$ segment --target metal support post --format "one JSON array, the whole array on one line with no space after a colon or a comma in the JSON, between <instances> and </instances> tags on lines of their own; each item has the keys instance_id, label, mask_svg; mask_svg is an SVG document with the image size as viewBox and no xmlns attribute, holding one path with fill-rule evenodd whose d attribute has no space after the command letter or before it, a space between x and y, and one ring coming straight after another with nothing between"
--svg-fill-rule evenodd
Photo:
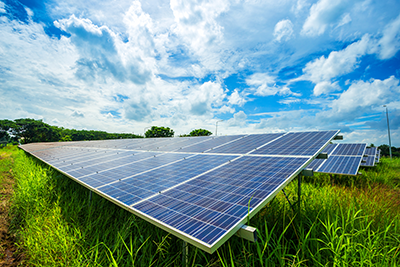
<instances>
[{"instance_id":1,"label":"metal support post","mask_svg":"<svg viewBox=\"0 0 400 267\"><path fill-rule=\"evenodd\" d=\"M298 212L300 217L301 209L301 183L302 177L301 179L301 174L299 174L298 177Z\"/></svg>"},{"instance_id":2,"label":"metal support post","mask_svg":"<svg viewBox=\"0 0 400 267\"><path fill-rule=\"evenodd\" d=\"M183 241L182 246L182 265L183 267L187 267L188 265L188 246L187 242Z\"/></svg>"},{"instance_id":3,"label":"metal support post","mask_svg":"<svg viewBox=\"0 0 400 267\"><path fill-rule=\"evenodd\" d=\"M89 194L89 207L91 204L92 196L92 192L90 189Z\"/></svg>"},{"instance_id":4,"label":"metal support post","mask_svg":"<svg viewBox=\"0 0 400 267\"><path fill-rule=\"evenodd\" d=\"M290 201L283 188L282 191L284 194L290 206L294 212L295 214L296 212L296 211Z\"/></svg>"}]
</instances>

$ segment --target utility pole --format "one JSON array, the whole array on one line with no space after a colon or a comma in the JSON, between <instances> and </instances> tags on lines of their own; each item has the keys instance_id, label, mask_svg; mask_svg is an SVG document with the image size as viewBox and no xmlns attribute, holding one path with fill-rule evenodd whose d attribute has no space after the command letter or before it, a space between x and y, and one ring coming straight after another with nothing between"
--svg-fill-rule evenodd
<instances>
[{"instance_id":1,"label":"utility pole","mask_svg":"<svg viewBox=\"0 0 400 267\"><path fill-rule=\"evenodd\" d=\"M388 113L388 109L387 105L383 105L383 107L386 107L386 111L387 123L388 131L389 145L390 159L392 159L391 141L390 133L389 120Z\"/></svg>"},{"instance_id":2,"label":"utility pole","mask_svg":"<svg viewBox=\"0 0 400 267\"><path fill-rule=\"evenodd\" d=\"M216 129L215 134L217 137L217 132L218 122L220 122L224 120L219 120L217 121L216 122Z\"/></svg>"}]
</instances>

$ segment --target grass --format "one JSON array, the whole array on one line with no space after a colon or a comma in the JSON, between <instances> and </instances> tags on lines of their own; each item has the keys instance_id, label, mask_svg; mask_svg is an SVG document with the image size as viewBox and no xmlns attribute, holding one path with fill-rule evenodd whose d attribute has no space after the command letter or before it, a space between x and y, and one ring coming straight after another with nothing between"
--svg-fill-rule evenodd
<instances>
[{"instance_id":1,"label":"grass","mask_svg":"<svg viewBox=\"0 0 400 267\"><path fill-rule=\"evenodd\" d=\"M400 266L400 159L389 160L384 158L376 168L362 169L363 175L358 177L319 175L303 178L300 212L292 210L281 192L255 216L250 221L250 225L257 228L259 241L252 243L234 236L213 254L209 254L189 245L188 266ZM27 264L35 266L182 266L182 241L137 217L95 194L90 199L88 190L39 161L14 148L6 147L11 151L14 162L12 166L16 183L12 206L12 230L17 234L18 246L25 251ZM293 182L284 189L292 203L297 203L297 182ZM1 160L0 169L5 165L8 161Z\"/></svg>"}]
</instances>

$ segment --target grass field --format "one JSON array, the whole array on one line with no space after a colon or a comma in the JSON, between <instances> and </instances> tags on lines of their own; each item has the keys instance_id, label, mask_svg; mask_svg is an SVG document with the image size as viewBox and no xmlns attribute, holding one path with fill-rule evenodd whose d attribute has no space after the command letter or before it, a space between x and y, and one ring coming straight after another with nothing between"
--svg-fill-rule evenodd
<instances>
[{"instance_id":1,"label":"grass field","mask_svg":"<svg viewBox=\"0 0 400 267\"><path fill-rule=\"evenodd\" d=\"M206 253L189 245L188 266L400 266L400 159L389 160L384 158L378 167L360 170L364 174L358 177L319 175L303 178L300 211L291 209L282 192L250 221L250 225L257 228L259 241L252 243L234 236L212 255ZM0 148L0 155L6 153L13 158L12 173L16 182L11 207L11 229L17 236L17 244L26 256L25 264L36 266L182 266L182 241L94 194L90 200L88 190L61 174L15 147ZM285 190L293 204L297 201L297 183L295 179ZM11 163L3 157L0 161L0 171L6 163L9 168Z\"/></svg>"}]
</instances>

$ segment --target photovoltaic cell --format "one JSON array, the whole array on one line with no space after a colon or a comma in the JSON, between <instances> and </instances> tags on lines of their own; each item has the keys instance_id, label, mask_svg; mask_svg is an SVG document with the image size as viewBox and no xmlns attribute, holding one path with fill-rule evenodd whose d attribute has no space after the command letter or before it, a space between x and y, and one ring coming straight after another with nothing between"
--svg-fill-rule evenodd
<instances>
[{"instance_id":1,"label":"photovoltaic cell","mask_svg":"<svg viewBox=\"0 0 400 267\"><path fill-rule=\"evenodd\" d=\"M290 176L306 162L308 158L284 158L248 157L244 156L216 170L212 171L164 193L133 206L133 208L177 229L182 232L208 244L213 245L226 233L241 221L245 220L249 209L251 211L260 204L278 188L284 184ZM198 224L196 228L189 227L194 223ZM185 214L184 218L180 214Z\"/></svg>"},{"instance_id":2,"label":"photovoltaic cell","mask_svg":"<svg viewBox=\"0 0 400 267\"><path fill-rule=\"evenodd\" d=\"M280 155L299 155L312 156L319 151L319 149L327 144L331 140L331 136L338 133L335 131L325 131L323 132L302 132L288 133L284 135L280 138L273 142L262 147L251 153L252 154Z\"/></svg>"},{"instance_id":3,"label":"photovoltaic cell","mask_svg":"<svg viewBox=\"0 0 400 267\"><path fill-rule=\"evenodd\" d=\"M175 151L179 152L184 152L201 153L205 151L221 145L230 142L237 140L244 136L245 135L233 135L231 136L223 136L213 137L212 139L196 144L187 146L177 150Z\"/></svg>"},{"instance_id":4,"label":"photovoltaic cell","mask_svg":"<svg viewBox=\"0 0 400 267\"><path fill-rule=\"evenodd\" d=\"M315 171L313 172L322 173L340 174L347 175L357 175L359 167L361 163L359 159L364 153L367 144L330 144L322 151L328 154L328 159L314 159L306 168L311 168Z\"/></svg>"},{"instance_id":5,"label":"photovoltaic cell","mask_svg":"<svg viewBox=\"0 0 400 267\"><path fill-rule=\"evenodd\" d=\"M359 167L361 162L362 156L333 156L333 155L329 157L329 162L327 159L327 162L320 167L317 172L324 173L344 174L345 175L357 175Z\"/></svg>"},{"instance_id":6,"label":"photovoltaic cell","mask_svg":"<svg viewBox=\"0 0 400 267\"><path fill-rule=\"evenodd\" d=\"M247 219L255 214L311 161L333 137L337 135L338 131L321 132L207 137L142 139L47 143L23 145L21 148L61 171L71 178L122 207L206 251L212 253L240 228ZM256 148L258 153L248 153Z\"/></svg>"},{"instance_id":7,"label":"photovoltaic cell","mask_svg":"<svg viewBox=\"0 0 400 267\"><path fill-rule=\"evenodd\" d=\"M348 156L352 155L356 156L360 156L364 155L364 151L366 147L366 144L338 144L338 145L334 151L333 151L332 155L339 155Z\"/></svg>"},{"instance_id":8,"label":"photovoltaic cell","mask_svg":"<svg viewBox=\"0 0 400 267\"><path fill-rule=\"evenodd\" d=\"M216 153L239 154L245 154L255 149L260 146L265 144L283 135L283 133L278 133L274 134L258 134L245 136L231 143L222 145L211 150L205 151L208 153Z\"/></svg>"},{"instance_id":9,"label":"photovoltaic cell","mask_svg":"<svg viewBox=\"0 0 400 267\"><path fill-rule=\"evenodd\" d=\"M361 165L361 166L368 167L374 167L375 165L377 154L378 154L377 149L376 147L369 147L371 148L366 148L364 155L365 155L363 159L366 162L362 162Z\"/></svg>"}]
</instances>

